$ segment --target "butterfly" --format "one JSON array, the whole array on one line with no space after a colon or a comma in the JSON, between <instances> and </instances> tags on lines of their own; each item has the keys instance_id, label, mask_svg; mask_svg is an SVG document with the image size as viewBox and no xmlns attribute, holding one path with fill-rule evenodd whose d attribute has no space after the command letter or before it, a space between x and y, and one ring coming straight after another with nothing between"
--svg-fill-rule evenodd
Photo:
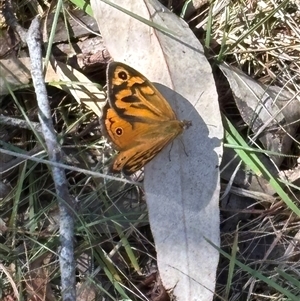
<instances>
[{"instance_id":1,"label":"butterfly","mask_svg":"<svg viewBox=\"0 0 300 301\"><path fill-rule=\"evenodd\" d=\"M102 132L112 143L114 147L119 153L114 157L111 169L112 172L121 172L126 175L130 175L139 170L152 159L167 145L172 141L187 128L191 126L191 122L184 120L182 121L178 120L173 110L167 101L148 79L139 72L125 64L118 62L112 62L108 65L107 72L107 89L108 101L103 110L102 123Z\"/></svg>"}]
</instances>

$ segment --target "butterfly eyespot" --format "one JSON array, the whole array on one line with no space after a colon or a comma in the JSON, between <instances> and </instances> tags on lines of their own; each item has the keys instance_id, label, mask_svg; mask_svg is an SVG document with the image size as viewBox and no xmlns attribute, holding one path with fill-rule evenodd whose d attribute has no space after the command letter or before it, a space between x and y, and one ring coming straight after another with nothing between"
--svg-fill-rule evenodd
<instances>
[{"instance_id":1,"label":"butterfly eyespot","mask_svg":"<svg viewBox=\"0 0 300 301\"><path fill-rule=\"evenodd\" d=\"M123 133L123 129L119 127L119 129L118 127L115 131L116 135L121 136Z\"/></svg>"},{"instance_id":2,"label":"butterfly eyespot","mask_svg":"<svg viewBox=\"0 0 300 301\"><path fill-rule=\"evenodd\" d=\"M126 72L125 71L121 71L118 73L118 77L123 80L125 80L123 81L127 80L128 76Z\"/></svg>"}]
</instances>

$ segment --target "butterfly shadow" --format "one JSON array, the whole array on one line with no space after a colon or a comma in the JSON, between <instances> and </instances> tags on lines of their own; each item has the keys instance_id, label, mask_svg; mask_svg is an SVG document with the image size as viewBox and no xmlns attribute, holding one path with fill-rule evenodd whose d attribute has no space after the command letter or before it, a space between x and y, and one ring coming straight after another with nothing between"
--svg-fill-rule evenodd
<instances>
[{"instance_id":1,"label":"butterfly shadow","mask_svg":"<svg viewBox=\"0 0 300 301\"><path fill-rule=\"evenodd\" d=\"M160 91L170 104L175 112L178 119L191 121L191 126L186 130L170 144L163 149L156 158L147 164L145 168L145 182L146 194L154 195L162 201L173 200L169 203L180 202L176 205L181 206L183 201L186 209L190 209L196 212L207 206L219 185L219 174L218 170L220 158L215 149L221 146L222 141L214 135L218 129L222 130L222 124L213 125L213 123L220 111L210 112L206 112L204 108L208 107L205 103L206 94L202 91L195 91L199 95L194 97L194 105L188 100L180 94L162 84L154 83L155 87ZM208 124L209 121L208 114L212 115L212 122ZM195 194L197 195L198 201L195 201ZM205 122L203 116L208 121Z\"/></svg>"}]
</instances>

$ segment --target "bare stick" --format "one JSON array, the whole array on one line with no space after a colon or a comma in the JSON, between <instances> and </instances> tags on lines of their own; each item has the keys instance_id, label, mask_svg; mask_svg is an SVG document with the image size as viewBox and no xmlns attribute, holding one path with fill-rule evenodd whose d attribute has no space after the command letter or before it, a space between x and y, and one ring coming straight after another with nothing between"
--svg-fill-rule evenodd
<instances>
[{"instance_id":1,"label":"bare stick","mask_svg":"<svg viewBox=\"0 0 300 301\"><path fill-rule=\"evenodd\" d=\"M59 258L60 262L62 289L62 294L63 300L76 300L75 277L75 272L74 249L73 243L74 227L74 223L72 211L70 208L74 208L74 203L69 193L64 169L58 167L52 166L52 173L57 195L60 212L60 234L61 250ZM41 43L40 22L40 18L36 17L32 22L28 31L26 39L29 51L31 62L31 72L39 109L39 118L46 143L48 151L49 158L51 162L55 162L62 163L61 157L61 148L57 141L51 116L51 114L43 73Z\"/></svg>"}]
</instances>

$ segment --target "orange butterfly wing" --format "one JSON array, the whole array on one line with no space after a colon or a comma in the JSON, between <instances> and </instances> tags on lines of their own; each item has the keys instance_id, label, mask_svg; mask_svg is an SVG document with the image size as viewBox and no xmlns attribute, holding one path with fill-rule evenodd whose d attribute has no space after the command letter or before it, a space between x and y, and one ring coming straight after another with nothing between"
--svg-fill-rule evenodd
<instances>
[{"instance_id":1,"label":"orange butterfly wing","mask_svg":"<svg viewBox=\"0 0 300 301\"><path fill-rule=\"evenodd\" d=\"M148 162L165 146L183 131L185 127L189 126L191 122L183 121L179 121L170 105L156 88L141 74L132 68L124 64L116 62L109 63L107 74L108 82L108 102L103 111L102 128L105 135L111 140L115 147L120 152L115 158L111 169L115 172L121 171L125 174L131 174L138 170Z\"/></svg>"}]
</instances>

